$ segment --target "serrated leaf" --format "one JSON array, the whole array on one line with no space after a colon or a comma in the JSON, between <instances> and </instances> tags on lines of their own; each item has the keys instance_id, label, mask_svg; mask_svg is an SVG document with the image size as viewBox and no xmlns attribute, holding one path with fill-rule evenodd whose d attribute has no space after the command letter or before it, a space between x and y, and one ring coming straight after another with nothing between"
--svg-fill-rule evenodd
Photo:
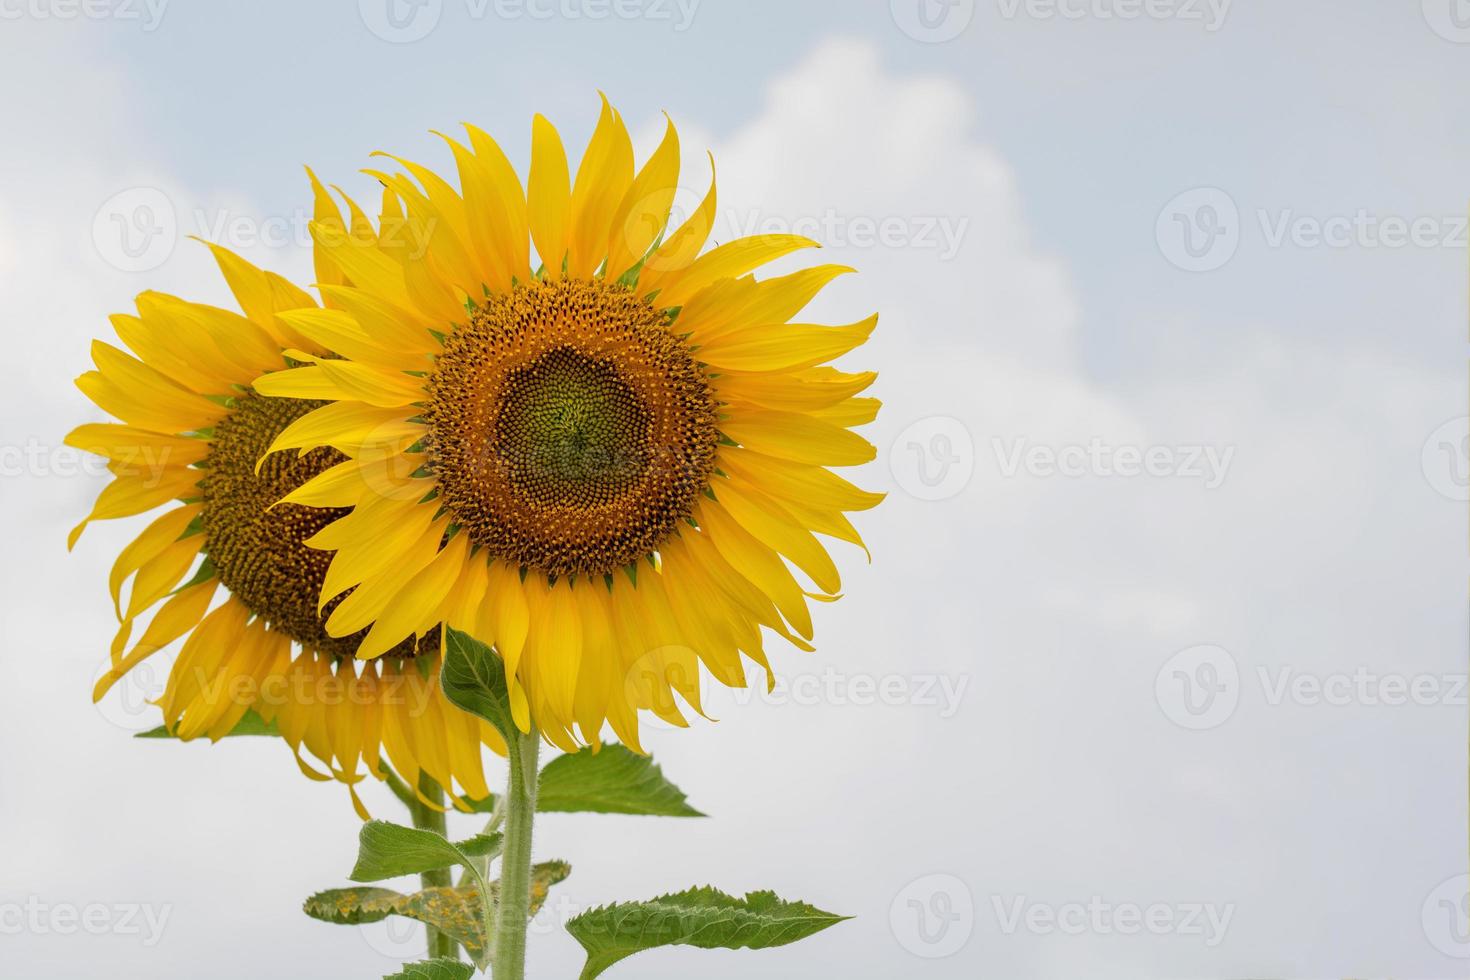
<instances>
[{"instance_id":1,"label":"serrated leaf","mask_svg":"<svg viewBox=\"0 0 1470 980\"><path fill-rule=\"evenodd\" d=\"M668 945L688 945L706 949L771 948L798 941L846 919L804 903L783 901L770 891L751 892L742 900L707 886L643 902L621 903L589 910L567 922L566 928L583 947L588 957L580 979L592 980L618 961L639 952Z\"/></svg>"},{"instance_id":2,"label":"serrated leaf","mask_svg":"<svg viewBox=\"0 0 1470 980\"><path fill-rule=\"evenodd\" d=\"M401 971L385 976L383 980L468 980L475 974L475 968L471 965L457 960L446 958L437 958L405 965Z\"/></svg>"},{"instance_id":3,"label":"serrated leaf","mask_svg":"<svg viewBox=\"0 0 1470 980\"><path fill-rule=\"evenodd\" d=\"M399 915L422 922L448 935L462 945L476 963L484 963L485 945L480 891L476 885L424 889L409 895L382 888L336 889L314 894L303 904L304 911L313 918L337 924L358 924L378 921L390 915ZM530 914L535 915L544 904L551 888L570 874L570 864L560 861L538 863L532 867ZM491 885L493 902L498 892L497 881Z\"/></svg>"},{"instance_id":4,"label":"serrated leaf","mask_svg":"<svg viewBox=\"0 0 1470 980\"><path fill-rule=\"evenodd\" d=\"M500 851L501 835L480 835L456 844L433 832L375 820L363 824L359 838L359 854L357 863L349 877L353 881L370 882L445 868L456 864L472 868L470 858L492 856Z\"/></svg>"},{"instance_id":5,"label":"serrated leaf","mask_svg":"<svg viewBox=\"0 0 1470 980\"><path fill-rule=\"evenodd\" d=\"M503 664L500 657L490 647L464 632L447 627L444 659L440 673L442 689L449 701L463 710L487 720L510 742L516 729L511 711Z\"/></svg>"},{"instance_id":6,"label":"serrated leaf","mask_svg":"<svg viewBox=\"0 0 1470 980\"><path fill-rule=\"evenodd\" d=\"M354 925L379 921L394 913L396 903L406 898L398 892L380 888L348 888L327 890L310 896L303 904L303 911L310 917L335 924Z\"/></svg>"},{"instance_id":7,"label":"serrated leaf","mask_svg":"<svg viewBox=\"0 0 1470 980\"><path fill-rule=\"evenodd\" d=\"M236 726L222 737L253 736L275 736L280 734L275 722L267 722L255 712L247 709ZM176 735L165 726L159 726L155 728L134 734L134 738L157 739L177 739Z\"/></svg>"},{"instance_id":8,"label":"serrated leaf","mask_svg":"<svg viewBox=\"0 0 1470 980\"><path fill-rule=\"evenodd\" d=\"M649 757L636 754L622 745L610 744L595 752L588 748L574 754L562 755L547 765L540 774L537 809L542 812L587 812L687 817L701 817L705 815L687 804L685 794L664 777L659 766Z\"/></svg>"}]
</instances>

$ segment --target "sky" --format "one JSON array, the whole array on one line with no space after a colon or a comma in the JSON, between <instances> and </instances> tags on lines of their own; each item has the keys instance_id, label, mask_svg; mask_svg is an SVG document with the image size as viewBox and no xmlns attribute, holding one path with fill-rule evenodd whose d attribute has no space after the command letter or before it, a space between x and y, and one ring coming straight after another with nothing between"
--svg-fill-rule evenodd
<instances>
[{"instance_id":1,"label":"sky","mask_svg":"<svg viewBox=\"0 0 1470 980\"><path fill-rule=\"evenodd\" d=\"M737 894L764 887L855 918L799 944L768 952L661 949L615 967L609 977L795 977L836 970L851 978L1465 976L1470 958L1470 856L1467 852L1467 528L1466 209L1470 140L1459 98L1470 78L1470 11L1457 1L1261 0L335 0L319 4L179 0L0 0L0 123L8 137L0 163L0 477L5 554L0 575L0 961L16 976L375 978L420 955L421 931L320 924L298 910L305 895L343 884L355 856L355 820L344 792L304 780L279 742L237 739L214 746L140 742L166 661L93 706L89 696L114 628L105 574L138 522L92 527L71 555L64 538L104 482L97 467L60 443L66 430L100 417L73 386L93 338L145 288L230 305L200 236L308 284L306 166L364 198L376 149L444 166L437 130L469 120L492 132L524 171L536 111L583 146L605 91L649 153L667 112L680 128L684 165L676 209L698 203L714 154L721 196L715 238L793 229L824 241L823 260L854 266L809 311L822 323L880 314L879 330L844 365L879 371L878 457L853 478L889 498L857 521L873 555L835 543L846 596L816 609L817 652L779 651L777 692L708 690L713 722L651 732L646 745L707 820L549 815L538 821L537 855L574 866L530 938L532 976L575 976L581 952L559 923L589 905L711 884ZM390 796L373 789L374 814L397 819Z\"/></svg>"}]
</instances>

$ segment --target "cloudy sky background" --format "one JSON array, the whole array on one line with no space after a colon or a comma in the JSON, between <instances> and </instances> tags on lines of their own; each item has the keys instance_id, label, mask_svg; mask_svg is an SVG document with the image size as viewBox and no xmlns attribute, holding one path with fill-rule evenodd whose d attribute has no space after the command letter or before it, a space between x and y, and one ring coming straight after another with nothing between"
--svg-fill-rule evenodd
<instances>
[{"instance_id":1,"label":"cloudy sky background","mask_svg":"<svg viewBox=\"0 0 1470 980\"><path fill-rule=\"evenodd\" d=\"M828 242L824 259L857 266L814 310L834 323L880 311L880 330L850 363L880 370L879 457L859 479L891 497L859 521L874 558L842 547L846 599L817 609L818 653L779 653L779 695L710 692L718 722L650 736L654 754L710 821L550 815L538 823L537 853L575 866L531 945L534 976L575 976L581 953L557 921L585 905L711 883L734 893L766 886L857 919L773 953L658 950L609 976L852 976L1463 976L1470 950L1466 905L1466 195L1470 12L1445 3L1063 0L836 2L433 0L389 19L385 0L318 4L118 0L79 11L62 0L0 0L0 78L6 90L0 200L0 446L8 559L0 567L0 959L15 976L377 977L422 948L414 932L324 926L298 912L304 895L346 881L356 824L343 792L303 780L280 743L136 744L157 670L95 708L88 697L112 633L105 569L136 525L94 526L69 557L63 539L102 484L59 440L94 413L71 385L107 319L146 287L229 303L199 234L307 283L305 163L365 199L370 151L447 164L431 129L477 121L524 167L533 111L560 124L569 148L583 146L605 89L650 149L665 109L682 128L687 206L703 192L716 153L722 236L796 227ZM140 219L140 202L169 234L130 256L115 218ZM98 934L65 934L65 908L108 907ZM1119 474L1118 449L1155 460L1154 473Z\"/></svg>"}]
</instances>

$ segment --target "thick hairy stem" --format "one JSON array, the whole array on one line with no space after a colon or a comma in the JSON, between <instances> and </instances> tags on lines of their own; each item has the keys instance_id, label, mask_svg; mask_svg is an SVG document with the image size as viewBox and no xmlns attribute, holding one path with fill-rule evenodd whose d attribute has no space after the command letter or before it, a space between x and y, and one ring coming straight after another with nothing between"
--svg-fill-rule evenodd
<instances>
[{"instance_id":1,"label":"thick hairy stem","mask_svg":"<svg viewBox=\"0 0 1470 980\"><path fill-rule=\"evenodd\" d=\"M497 916L495 924L494 980L524 980L526 936L529 922L532 835L536 801L538 773L539 735L534 730L528 734L515 733L508 748L510 777L504 802L505 824Z\"/></svg>"}]
</instances>

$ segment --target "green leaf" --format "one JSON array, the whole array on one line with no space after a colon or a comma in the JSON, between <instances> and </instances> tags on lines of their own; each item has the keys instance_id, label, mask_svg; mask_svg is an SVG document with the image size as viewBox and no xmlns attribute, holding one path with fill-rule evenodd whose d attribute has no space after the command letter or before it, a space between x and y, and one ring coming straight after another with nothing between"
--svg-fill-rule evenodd
<instances>
[{"instance_id":1,"label":"green leaf","mask_svg":"<svg viewBox=\"0 0 1470 980\"><path fill-rule=\"evenodd\" d=\"M252 710L247 710L235 727L223 737L250 736L275 736L280 734L275 722L267 722ZM159 727L135 734L134 738L157 739L174 739L178 737L165 726Z\"/></svg>"},{"instance_id":2,"label":"green leaf","mask_svg":"<svg viewBox=\"0 0 1470 980\"><path fill-rule=\"evenodd\" d=\"M479 835L456 845L432 831L407 827L376 820L363 824L359 838L359 856L355 867L349 876L352 881L370 882L445 868L457 864L473 869L471 857L492 857L500 851L501 835Z\"/></svg>"},{"instance_id":3,"label":"green leaf","mask_svg":"<svg viewBox=\"0 0 1470 980\"><path fill-rule=\"evenodd\" d=\"M358 924L379 921L391 915L399 915L425 923L448 935L461 944L476 963L485 964L485 943L480 892L476 885L424 889L409 895L383 888L336 889L317 893L306 900L302 909L311 917L336 924ZM531 870L531 893L530 914L535 915L544 904L551 888L570 874L570 865L560 860L535 864ZM491 885L493 901L498 892L497 882Z\"/></svg>"},{"instance_id":4,"label":"green leaf","mask_svg":"<svg viewBox=\"0 0 1470 980\"><path fill-rule=\"evenodd\" d=\"M405 965L402 971L389 975L385 975L384 980L469 980L476 973L473 965L447 958L436 958Z\"/></svg>"},{"instance_id":5,"label":"green leaf","mask_svg":"<svg viewBox=\"0 0 1470 980\"><path fill-rule=\"evenodd\" d=\"M389 889L375 888L329 889L310 896L303 905L303 911L310 917L335 924L354 925L379 921L394 913L396 903L406 897Z\"/></svg>"},{"instance_id":6,"label":"green leaf","mask_svg":"<svg viewBox=\"0 0 1470 980\"><path fill-rule=\"evenodd\" d=\"M485 814L493 814L498 798L495 794L492 793L483 798L478 799L467 797L462 798L469 808L469 812Z\"/></svg>"},{"instance_id":7,"label":"green leaf","mask_svg":"<svg viewBox=\"0 0 1470 980\"><path fill-rule=\"evenodd\" d=\"M639 755L621 745L609 744L595 752L590 748L556 758L541 770L536 808L542 812L589 812L684 817L701 817L705 815L687 804L685 794L667 780L651 758Z\"/></svg>"},{"instance_id":8,"label":"green leaf","mask_svg":"<svg viewBox=\"0 0 1470 980\"><path fill-rule=\"evenodd\" d=\"M449 701L463 710L487 720L510 742L517 730L512 716L502 660L490 647L466 633L446 627L446 650L441 672L442 688Z\"/></svg>"},{"instance_id":9,"label":"green leaf","mask_svg":"<svg viewBox=\"0 0 1470 980\"><path fill-rule=\"evenodd\" d=\"M846 919L804 903L785 902L769 891L752 892L742 900L707 886L643 902L621 903L592 909L570 920L565 927L584 948L588 957L580 979L591 980L619 961L638 952L662 946L687 945L708 949L765 948L787 945Z\"/></svg>"}]
</instances>

